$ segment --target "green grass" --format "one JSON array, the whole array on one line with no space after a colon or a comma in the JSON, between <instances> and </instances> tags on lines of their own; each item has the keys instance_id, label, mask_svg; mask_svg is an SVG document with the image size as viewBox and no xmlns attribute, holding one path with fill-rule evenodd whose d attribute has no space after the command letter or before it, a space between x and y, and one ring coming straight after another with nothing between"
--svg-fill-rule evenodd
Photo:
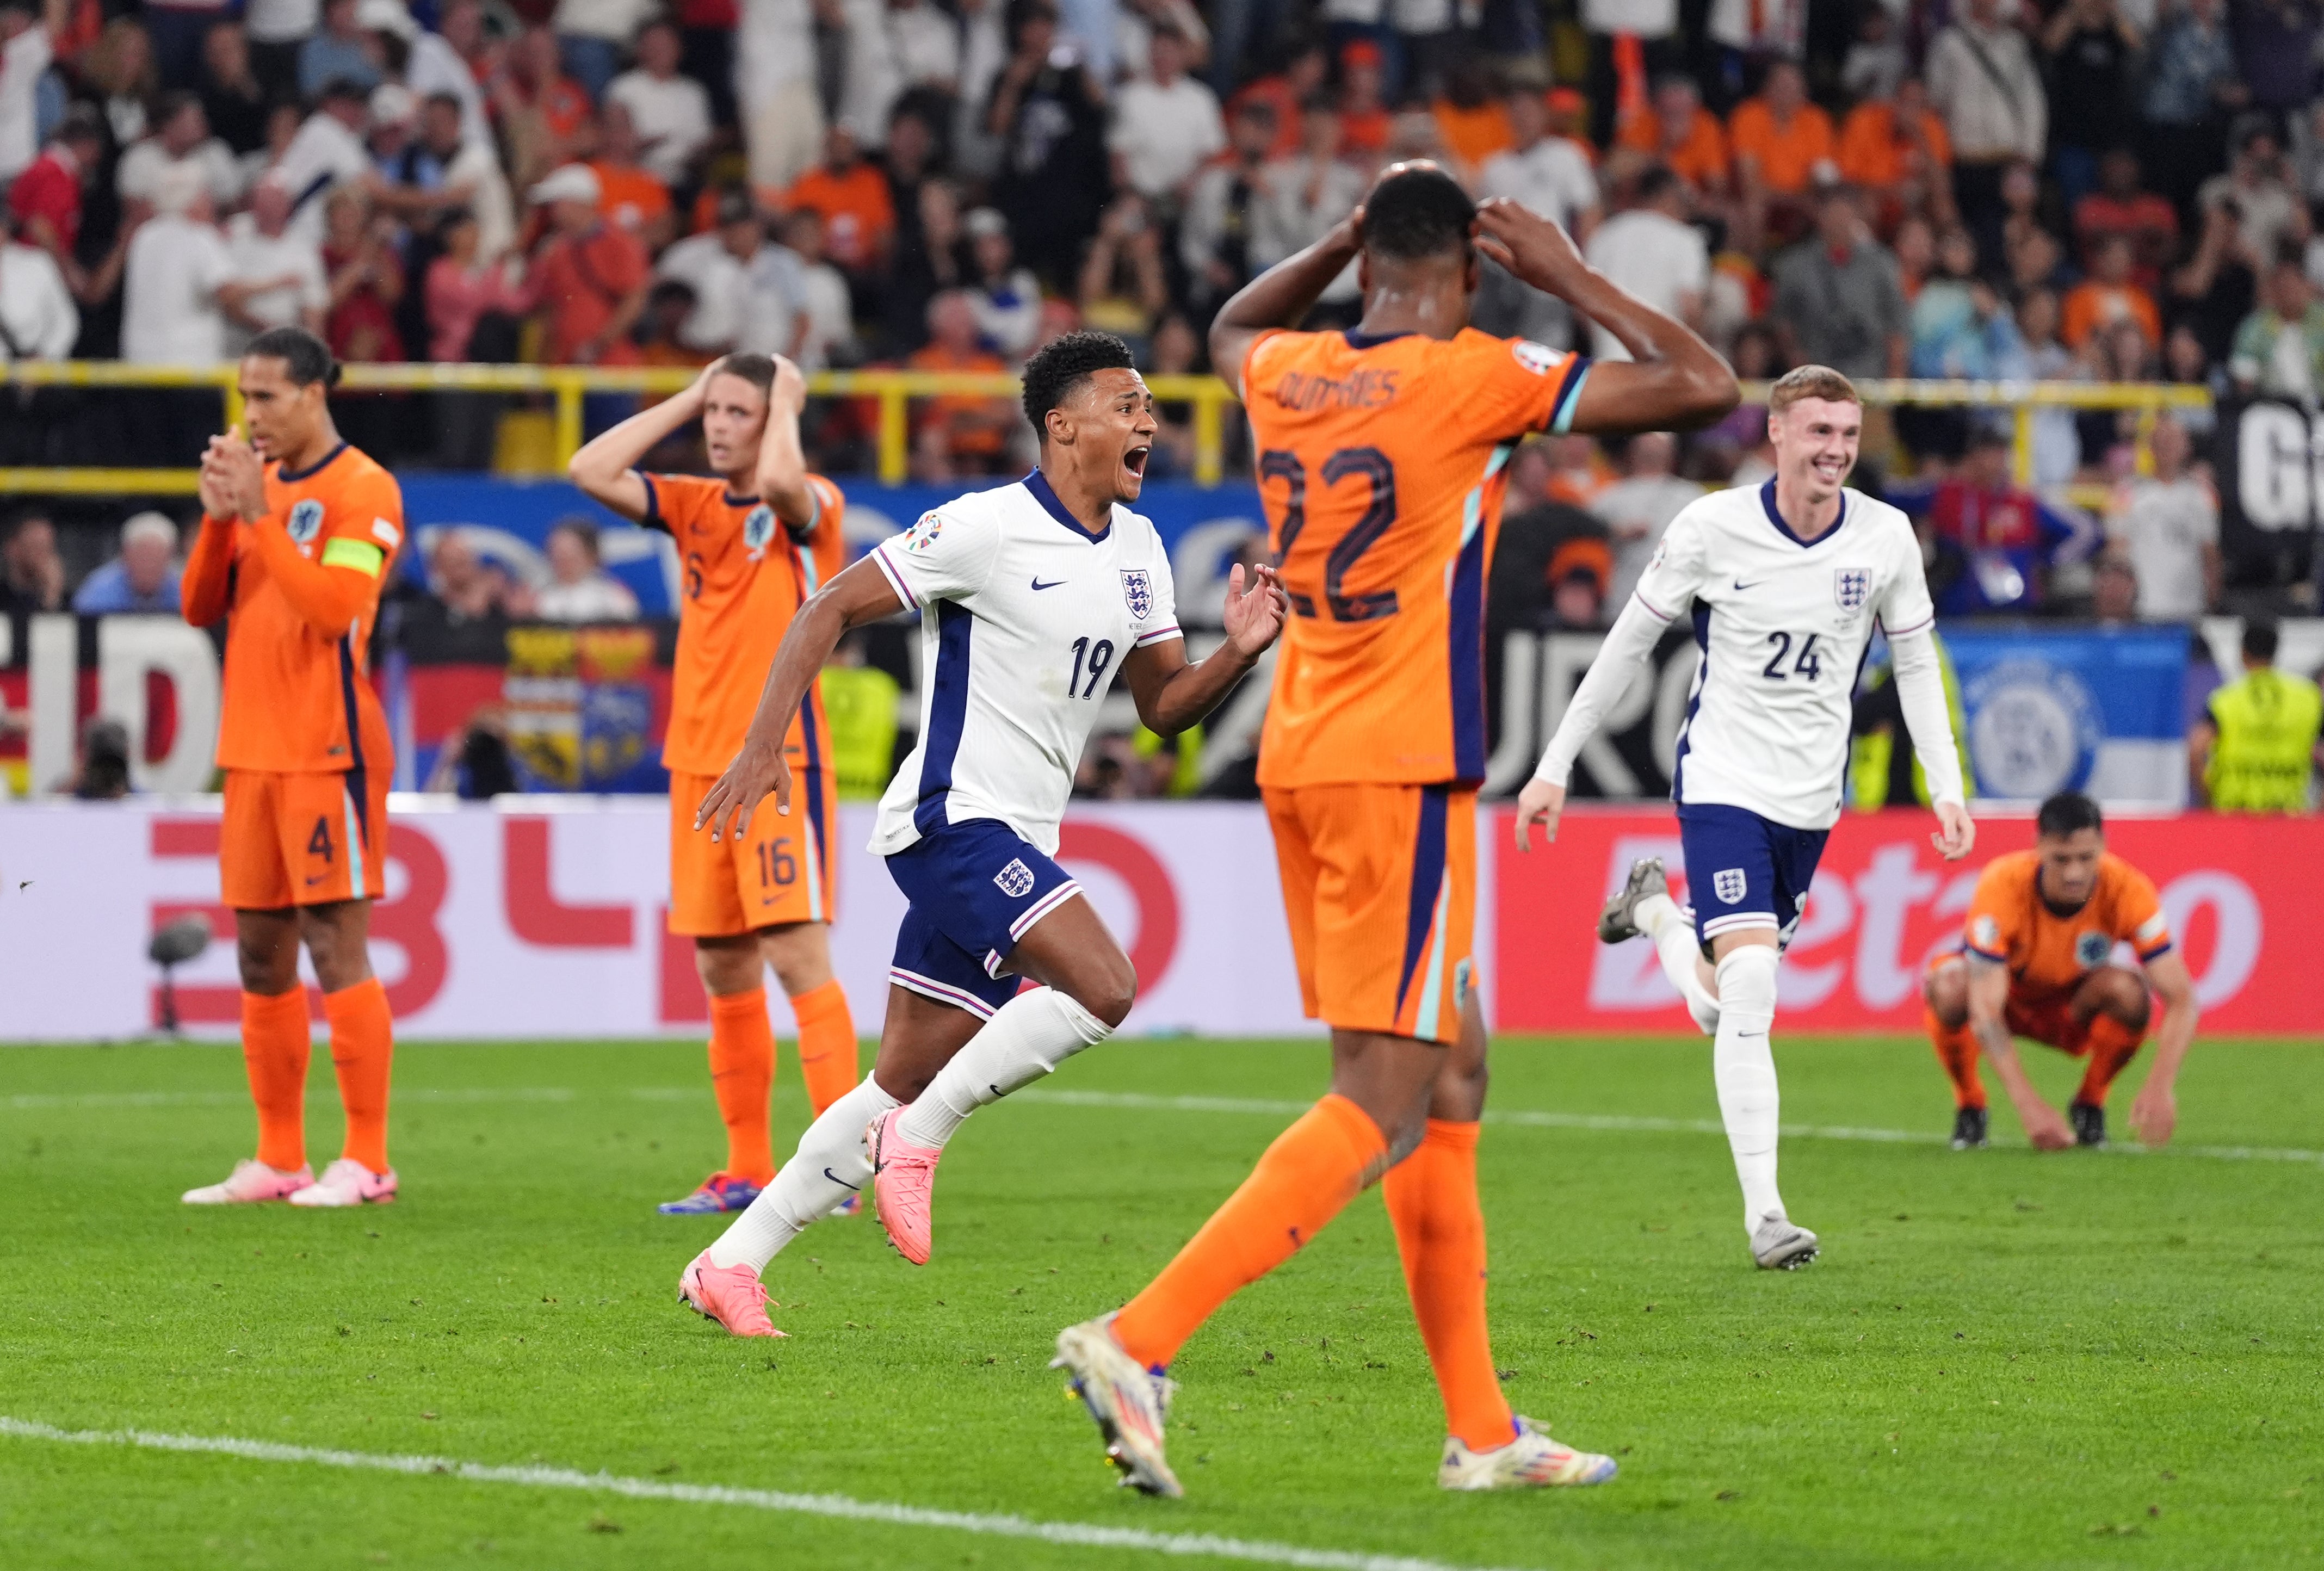
<instances>
[{"instance_id":1,"label":"green grass","mask_svg":"<svg viewBox=\"0 0 2324 1571\"><path fill-rule=\"evenodd\" d=\"M954 1143L939 1184L937 1258L917 1272L889 1252L869 1218L819 1225L770 1273L789 1341L740 1344L673 1304L675 1274L717 1222L656 1216L720 1151L698 1046L407 1046L397 1067L401 1204L352 1214L185 1210L176 1193L221 1175L251 1138L231 1048L0 1049L0 1414L72 1428L128 1428L589 1470L1523 1567L1987 1565L2220 1566L2312 1563L2324 1549L2322 1163L2196 1155L2191 1147L2324 1147L2324 1056L2314 1044L2201 1044L2181 1084L2181 1150L2153 1156L1795 1137L1784 1151L1785 1197L1827 1243L1824 1261L1796 1275L1751 1271L1724 1141L1702 1132L1498 1125L1482 1145L1498 1360L1516 1406L1623 1463L1612 1486L1552 1496L1443 1496L1431 1483L1442 1422L1378 1198L1367 1195L1287 1267L1233 1301L1183 1353L1171 1450L1190 1497L1150 1502L1111 1488L1089 1425L1045 1367L1054 1331L1133 1292L1231 1188L1286 1118L1019 1100L980 1115ZM0 1436L0 1566L1162 1566L1165 1557L752 1511ZM1715 1119L1704 1042L1507 1040L1496 1049L1496 1109ZM1950 1107L1924 1043L1796 1039L1779 1043L1789 1123L1942 1132ZM1108 1046L1074 1063L1045 1089L1306 1101L1323 1083L1319 1047L1159 1041ZM338 1117L320 1053L309 1110L318 1160L336 1150ZM2034 1069L2061 1101L2072 1068L2037 1050ZM802 1100L785 1080L779 1138L794 1138Z\"/></svg>"}]
</instances>

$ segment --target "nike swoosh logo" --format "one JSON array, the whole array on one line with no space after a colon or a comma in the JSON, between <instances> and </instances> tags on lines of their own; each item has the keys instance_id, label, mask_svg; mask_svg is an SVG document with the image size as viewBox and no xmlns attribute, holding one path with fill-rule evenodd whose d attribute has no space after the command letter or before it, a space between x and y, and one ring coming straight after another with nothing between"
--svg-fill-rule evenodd
<instances>
[{"instance_id":1,"label":"nike swoosh logo","mask_svg":"<svg viewBox=\"0 0 2324 1571\"><path fill-rule=\"evenodd\" d=\"M1045 590L1051 587L1058 587L1066 581L1059 580L1044 583L1036 576L1031 581L1031 588L1036 591Z\"/></svg>"},{"instance_id":2,"label":"nike swoosh logo","mask_svg":"<svg viewBox=\"0 0 2324 1571\"><path fill-rule=\"evenodd\" d=\"M1733 581L1733 589L1737 591L1742 591L1756 586L1752 584L1747 584L1739 579Z\"/></svg>"},{"instance_id":3,"label":"nike swoosh logo","mask_svg":"<svg viewBox=\"0 0 2324 1571\"><path fill-rule=\"evenodd\" d=\"M305 882L306 887L314 887L326 880L330 875L318 875L306 878Z\"/></svg>"},{"instance_id":4,"label":"nike swoosh logo","mask_svg":"<svg viewBox=\"0 0 2324 1571\"><path fill-rule=\"evenodd\" d=\"M823 1170L825 1177L833 1182L855 1192L860 1192L860 1187L838 1179L827 1166Z\"/></svg>"}]
</instances>

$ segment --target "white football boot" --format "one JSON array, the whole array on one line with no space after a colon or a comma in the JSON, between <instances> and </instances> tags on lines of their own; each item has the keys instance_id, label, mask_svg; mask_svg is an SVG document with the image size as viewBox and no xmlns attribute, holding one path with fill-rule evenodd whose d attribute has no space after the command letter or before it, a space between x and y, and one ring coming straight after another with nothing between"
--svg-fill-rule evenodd
<instances>
[{"instance_id":1,"label":"white football boot","mask_svg":"<svg viewBox=\"0 0 2324 1571\"><path fill-rule=\"evenodd\" d=\"M376 1174L351 1158L341 1158L329 1164L318 1181L289 1197L290 1204L306 1207L346 1207L369 1203L389 1204L396 1197L399 1178L392 1168Z\"/></svg>"},{"instance_id":2,"label":"white football boot","mask_svg":"<svg viewBox=\"0 0 2324 1571\"><path fill-rule=\"evenodd\" d=\"M1150 1372L1123 1350L1111 1331L1112 1313L1062 1330L1056 1338L1058 1355L1050 1367L1066 1369L1073 1377L1068 1389L1081 1399L1106 1441L1108 1459L1123 1474L1121 1483L1148 1493L1173 1497L1184 1496L1184 1489L1165 1460L1164 1427L1173 1383Z\"/></svg>"},{"instance_id":3,"label":"white football boot","mask_svg":"<svg viewBox=\"0 0 2324 1571\"><path fill-rule=\"evenodd\" d=\"M1471 1451L1458 1437L1448 1437L1437 1476L1438 1487L1451 1492L1592 1485L1610 1481L1618 1472L1618 1464L1610 1456L1578 1451L1553 1439L1545 1428L1520 1415L1516 1420L1519 1432L1509 1444L1484 1452Z\"/></svg>"},{"instance_id":4,"label":"white football boot","mask_svg":"<svg viewBox=\"0 0 2324 1571\"><path fill-rule=\"evenodd\" d=\"M239 1160L228 1178L218 1183L189 1189L180 1198L188 1205L218 1205L258 1203L287 1198L316 1182L310 1166L304 1165L293 1171L277 1169L254 1159Z\"/></svg>"},{"instance_id":5,"label":"white football boot","mask_svg":"<svg viewBox=\"0 0 2324 1571\"><path fill-rule=\"evenodd\" d=\"M1796 1270L1812 1262L1821 1252L1817 1234L1793 1223L1780 1211L1767 1211L1751 1237L1751 1248L1757 1266L1764 1270Z\"/></svg>"}]
</instances>

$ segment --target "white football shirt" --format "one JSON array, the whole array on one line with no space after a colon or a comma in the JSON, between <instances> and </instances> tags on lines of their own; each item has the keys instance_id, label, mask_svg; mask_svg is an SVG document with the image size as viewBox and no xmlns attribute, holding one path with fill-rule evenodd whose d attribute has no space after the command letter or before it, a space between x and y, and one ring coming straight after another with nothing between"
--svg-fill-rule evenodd
<instances>
[{"instance_id":1,"label":"white football shirt","mask_svg":"<svg viewBox=\"0 0 2324 1571\"><path fill-rule=\"evenodd\" d=\"M1637 603L1665 623L1690 614L1702 656L1678 743L1673 796L1683 805L1725 804L1743 808L1775 822L1803 829L1828 828L1839 818L1848 759L1853 693L1877 624L1893 637L1927 628L1935 620L1917 541L1907 516L1892 506L1843 488L1840 522L1812 542L1802 542L1777 513L1773 480L1761 486L1711 492L1675 516L1635 590Z\"/></svg>"},{"instance_id":2,"label":"white football shirt","mask_svg":"<svg viewBox=\"0 0 2324 1571\"><path fill-rule=\"evenodd\" d=\"M1180 636L1167 550L1148 520L1117 504L1107 529L1093 537L1075 520L1038 470L1019 484L968 494L924 514L911 529L880 544L871 556L907 605L922 610L923 660L918 741L880 801L871 851L893 855L944 825L981 818L998 819L1044 853L1054 855L1075 770L1102 701L1125 658L1136 648Z\"/></svg>"}]
</instances>

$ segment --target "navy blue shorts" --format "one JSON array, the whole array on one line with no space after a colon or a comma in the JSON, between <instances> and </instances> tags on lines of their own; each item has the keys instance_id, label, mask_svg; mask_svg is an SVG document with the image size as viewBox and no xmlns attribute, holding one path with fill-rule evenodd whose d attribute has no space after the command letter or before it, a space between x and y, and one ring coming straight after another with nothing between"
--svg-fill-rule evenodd
<instances>
[{"instance_id":1,"label":"navy blue shorts","mask_svg":"<svg viewBox=\"0 0 2324 1571\"><path fill-rule=\"evenodd\" d=\"M1745 809L1728 805L1680 805L1677 810L1688 885L1698 937L1707 954L1711 940L1722 933L1750 929L1775 929L1780 947L1787 944L1800 919L1829 831L1799 829L1775 823Z\"/></svg>"},{"instance_id":2,"label":"navy blue shorts","mask_svg":"<svg viewBox=\"0 0 2324 1571\"><path fill-rule=\"evenodd\" d=\"M974 819L944 826L885 861L891 876L910 903L899 928L890 973L892 984L987 1019L1019 989L1019 977L1002 973L1003 962L1021 937L1042 917L1080 892L1078 886L1056 862L998 820Z\"/></svg>"}]
</instances>

